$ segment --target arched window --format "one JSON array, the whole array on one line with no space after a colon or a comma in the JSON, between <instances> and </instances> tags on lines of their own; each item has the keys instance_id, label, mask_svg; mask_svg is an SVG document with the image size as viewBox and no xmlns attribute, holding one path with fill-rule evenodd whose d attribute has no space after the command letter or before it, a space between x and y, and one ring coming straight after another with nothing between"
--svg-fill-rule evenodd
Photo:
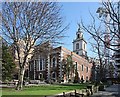
<instances>
[{"instance_id":1,"label":"arched window","mask_svg":"<svg viewBox=\"0 0 120 97\"><path fill-rule=\"evenodd\" d=\"M82 74L81 79L83 79L83 75Z\"/></svg>"},{"instance_id":2,"label":"arched window","mask_svg":"<svg viewBox=\"0 0 120 97\"><path fill-rule=\"evenodd\" d=\"M82 72L84 70L84 66L82 64Z\"/></svg>"},{"instance_id":3,"label":"arched window","mask_svg":"<svg viewBox=\"0 0 120 97\"><path fill-rule=\"evenodd\" d=\"M43 74L41 72L39 75L39 79L42 79L43 78Z\"/></svg>"},{"instance_id":4,"label":"arched window","mask_svg":"<svg viewBox=\"0 0 120 97\"><path fill-rule=\"evenodd\" d=\"M56 78L56 73L54 71L52 74L52 78Z\"/></svg>"},{"instance_id":5,"label":"arched window","mask_svg":"<svg viewBox=\"0 0 120 97\"><path fill-rule=\"evenodd\" d=\"M86 72L88 72L88 67L86 67Z\"/></svg>"},{"instance_id":6,"label":"arched window","mask_svg":"<svg viewBox=\"0 0 120 97\"><path fill-rule=\"evenodd\" d=\"M79 43L76 44L76 49L79 49Z\"/></svg>"},{"instance_id":7,"label":"arched window","mask_svg":"<svg viewBox=\"0 0 120 97\"><path fill-rule=\"evenodd\" d=\"M85 49L85 42L84 44L84 51Z\"/></svg>"},{"instance_id":8,"label":"arched window","mask_svg":"<svg viewBox=\"0 0 120 97\"><path fill-rule=\"evenodd\" d=\"M77 38L80 38L80 36L81 35L77 34Z\"/></svg>"},{"instance_id":9,"label":"arched window","mask_svg":"<svg viewBox=\"0 0 120 97\"><path fill-rule=\"evenodd\" d=\"M52 60L52 66L55 67L56 65L56 60L55 56Z\"/></svg>"},{"instance_id":10,"label":"arched window","mask_svg":"<svg viewBox=\"0 0 120 97\"><path fill-rule=\"evenodd\" d=\"M81 81L82 84L84 82L84 78L82 74Z\"/></svg>"},{"instance_id":11,"label":"arched window","mask_svg":"<svg viewBox=\"0 0 120 97\"><path fill-rule=\"evenodd\" d=\"M77 52L75 53L79 55L79 52Z\"/></svg>"},{"instance_id":12,"label":"arched window","mask_svg":"<svg viewBox=\"0 0 120 97\"><path fill-rule=\"evenodd\" d=\"M88 81L88 76L86 76L86 81Z\"/></svg>"}]
</instances>

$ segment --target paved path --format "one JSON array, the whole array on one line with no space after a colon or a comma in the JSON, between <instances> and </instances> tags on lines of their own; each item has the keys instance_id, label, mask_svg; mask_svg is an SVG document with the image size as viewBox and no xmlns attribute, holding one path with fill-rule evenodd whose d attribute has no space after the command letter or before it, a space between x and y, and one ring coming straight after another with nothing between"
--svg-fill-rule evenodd
<instances>
[{"instance_id":1,"label":"paved path","mask_svg":"<svg viewBox=\"0 0 120 97\"><path fill-rule=\"evenodd\" d=\"M106 88L105 87L105 91L99 91L96 93L95 93L89 97L120 97L120 84L115 84L110 86Z\"/></svg>"}]
</instances>

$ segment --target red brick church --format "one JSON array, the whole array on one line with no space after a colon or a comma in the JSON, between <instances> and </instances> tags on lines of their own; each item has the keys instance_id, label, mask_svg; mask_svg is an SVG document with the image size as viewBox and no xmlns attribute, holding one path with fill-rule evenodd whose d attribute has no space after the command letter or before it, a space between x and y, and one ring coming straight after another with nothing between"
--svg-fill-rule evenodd
<instances>
[{"instance_id":1,"label":"red brick church","mask_svg":"<svg viewBox=\"0 0 120 97\"><path fill-rule=\"evenodd\" d=\"M61 46L56 48L52 47L50 43L48 42L44 43L41 45L36 46L35 50L34 50L35 52L30 62L29 69L29 79L34 80L44 80L50 82L50 81L59 82L66 82L70 81L74 82L76 76L79 76L78 77L78 82L80 82L82 80L87 81L91 80L92 64L92 63L88 61L87 56L86 46L87 42L84 40L82 31L79 28L76 34L76 38L77 39L73 40L73 51L71 51ZM77 75L76 74L77 72Z\"/></svg>"}]
</instances>

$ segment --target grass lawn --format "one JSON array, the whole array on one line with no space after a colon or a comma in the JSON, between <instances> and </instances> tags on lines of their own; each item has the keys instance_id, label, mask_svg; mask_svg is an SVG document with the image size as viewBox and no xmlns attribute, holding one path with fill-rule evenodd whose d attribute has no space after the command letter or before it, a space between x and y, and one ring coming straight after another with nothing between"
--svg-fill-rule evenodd
<instances>
[{"instance_id":1,"label":"grass lawn","mask_svg":"<svg viewBox=\"0 0 120 97\"><path fill-rule=\"evenodd\" d=\"M17 91L13 88L3 88L2 90L2 94L3 96L1 97L13 97L14 94L14 97L20 97L17 95L22 95L22 97L23 97L23 95L27 97L34 97L32 96L27 96L29 95L33 95L36 97L41 97L39 96L35 96L36 95L40 95L44 96L47 95L45 96L49 95L53 95L58 94L64 92L71 91L77 89L82 89L86 87L86 84L68 84L70 85L67 84L65 85L43 85L39 86L27 87L23 87L25 88L21 91ZM11 95L12 96L7 96L7 95Z\"/></svg>"}]
</instances>

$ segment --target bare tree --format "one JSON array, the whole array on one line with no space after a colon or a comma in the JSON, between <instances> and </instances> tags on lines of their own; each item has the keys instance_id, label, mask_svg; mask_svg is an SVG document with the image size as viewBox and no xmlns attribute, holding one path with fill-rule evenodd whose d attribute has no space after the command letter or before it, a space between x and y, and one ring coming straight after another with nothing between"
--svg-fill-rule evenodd
<instances>
[{"instance_id":1,"label":"bare tree","mask_svg":"<svg viewBox=\"0 0 120 97\"><path fill-rule=\"evenodd\" d=\"M119 52L119 49L116 48L120 46L120 1L118 2L110 2L109 0L106 2L102 2L102 7L99 7L97 11L98 14L99 12L99 17L96 18L101 21L99 25L98 23L93 15L91 15L92 17L93 22L87 26L82 22L81 21L82 26L82 30L83 29L90 34L95 41L96 43L95 47L96 47L97 52L100 62L100 64L103 68L105 66L102 66L104 64L101 59L102 59L103 56L104 58L107 56L104 56L105 54L105 51L104 51L100 48L103 47L107 48L116 52ZM111 57L110 53L108 57L110 57L111 59L112 55ZM104 53L101 53L102 50Z\"/></svg>"},{"instance_id":2,"label":"bare tree","mask_svg":"<svg viewBox=\"0 0 120 97\"><path fill-rule=\"evenodd\" d=\"M100 20L102 25L102 26L97 27L96 25L98 25L98 22L95 22L95 17L91 15L93 20L93 23L89 24L91 25L86 26L84 25L83 27L85 31L86 31L91 35L95 37L99 38L100 41L103 42L106 47L114 51L116 51L118 50L113 47L120 46L119 42L117 45L115 40L117 39L118 41L120 38L120 18L119 20L120 16L120 1L118 2L111 2L108 0L108 2L102 2L102 6L104 7L99 7L97 11L97 13L99 13L98 21L99 20ZM106 34L106 37L108 34L108 39L106 40L108 40L107 42L104 38ZM107 20L107 15L108 16L109 16L107 21L106 18ZM96 32L92 30L96 30L98 32ZM105 28L103 27L104 25L105 27ZM107 45L109 44L110 46ZM102 16L103 14L103 18ZM81 24L83 25L83 23ZM99 31L99 35L98 33Z\"/></svg>"},{"instance_id":3,"label":"bare tree","mask_svg":"<svg viewBox=\"0 0 120 97\"><path fill-rule=\"evenodd\" d=\"M83 22L82 20L81 23L82 27L81 27L84 31L89 33L92 37L94 40L94 45L92 44L95 49L96 53L97 52L100 63L100 71L105 67L104 64L107 65L103 62L106 60L102 61L104 59L105 59L106 55L105 57L106 50L107 49L109 49L118 53L120 52L120 50L118 48L120 45L120 6L119 8L120 4L120 0L119 2L110 2L109 0L106 2L102 2L102 7L99 7L97 11L98 14L99 12L99 17L97 17L98 20L100 20L100 23L96 22L96 18L91 14L92 19L92 23L86 26ZM109 53L109 56L106 56L110 58L112 57ZM105 75L103 74L101 74L101 77L102 79L102 75ZM106 49L104 49L105 47Z\"/></svg>"},{"instance_id":4,"label":"bare tree","mask_svg":"<svg viewBox=\"0 0 120 97\"><path fill-rule=\"evenodd\" d=\"M109 31L109 38L110 46L108 48L112 50L116 51L118 50L114 47L119 46L120 46L120 44L118 43L116 45L116 38L117 40L117 41L120 40L120 1L118 2L111 2L108 0L108 2L104 2L102 3L103 7L101 10L103 12L98 14L108 15L109 16L108 19L110 20L107 21L103 18L100 19L106 26L107 27ZM98 38L102 39L100 40L104 42L104 44L107 44L105 40L104 40L100 37ZM106 31L102 31L104 36L104 34L108 34Z\"/></svg>"},{"instance_id":5,"label":"bare tree","mask_svg":"<svg viewBox=\"0 0 120 97\"><path fill-rule=\"evenodd\" d=\"M100 64L99 69L98 71L97 71L100 77L99 81L100 80L102 80L103 79L105 74L104 69L104 64L105 66L104 61L104 45L101 40L100 40L98 36L100 36L101 32L100 34L101 28L100 30L101 26L100 24L98 27L94 24L96 24L95 18L91 15L93 20L91 24L93 24L86 27L82 21L81 22L82 27L81 27L84 31L89 33L92 37L90 38L94 40L94 43L89 42L91 43L89 44L91 44L93 53L97 54L98 57L96 58L98 59Z\"/></svg>"},{"instance_id":6,"label":"bare tree","mask_svg":"<svg viewBox=\"0 0 120 97\"><path fill-rule=\"evenodd\" d=\"M2 4L2 10L0 10L0 17L2 17L2 27L3 37L5 37L14 47L16 58L17 61L19 66L19 76L18 80L19 80L17 87L17 90L21 90L22 89L24 74L27 64L28 66L28 61L31 57L34 50L35 44L40 44L44 41L58 42L63 36L63 32L65 31L66 27L62 28L63 23L63 19L61 15L60 14L60 10L61 8L57 3L53 2L5 2L3 3Z\"/></svg>"}]
</instances>

